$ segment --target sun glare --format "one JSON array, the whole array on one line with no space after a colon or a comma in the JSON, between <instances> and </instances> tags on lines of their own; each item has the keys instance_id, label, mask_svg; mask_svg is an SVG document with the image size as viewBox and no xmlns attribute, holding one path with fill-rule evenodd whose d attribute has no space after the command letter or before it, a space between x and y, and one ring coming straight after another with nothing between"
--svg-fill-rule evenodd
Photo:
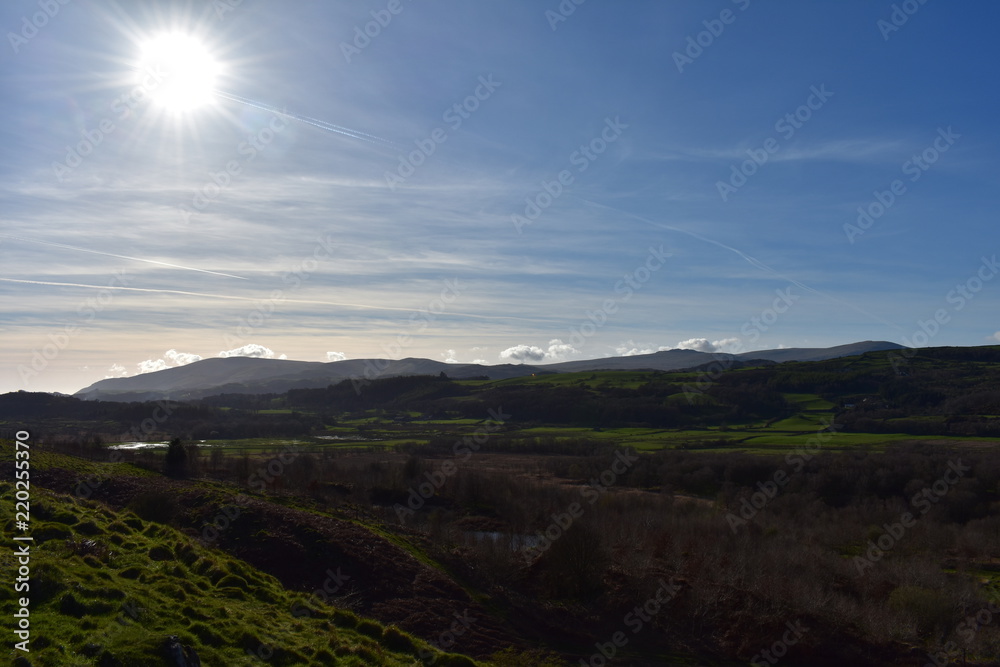
<instances>
[{"instance_id":1,"label":"sun glare","mask_svg":"<svg viewBox=\"0 0 1000 667\"><path fill-rule=\"evenodd\" d=\"M181 113L193 110L212 102L215 80L219 72L219 65L202 42L191 36L178 33L169 33L154 38L143 45L137 75L140 82L148 91L154 102L166 110L175 113Z\"/></svg>"}]
</instances>

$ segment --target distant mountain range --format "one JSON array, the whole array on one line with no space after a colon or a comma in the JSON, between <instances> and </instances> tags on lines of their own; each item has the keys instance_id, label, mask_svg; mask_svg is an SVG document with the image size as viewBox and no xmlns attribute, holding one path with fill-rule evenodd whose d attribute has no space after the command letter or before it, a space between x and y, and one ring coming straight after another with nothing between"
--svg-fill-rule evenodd
<instances>
[{"instance_id":1,"label":"distant mountain range","mask_svg":"<svg viewBox=\"0 0 1000 667\"><path fill-rule=\"evenodd\" d=\"M352 379L359 381L406 375L438 375L442 372L454 379L481 377L500 379L536 374L609 370L652 370L671 371L699 367L715 361L746 362L760 360L780 363L790 361L818 361L872 352L902 349L901 345L884 341L865 341L828 348L791 348L749 352L735 355L676 349L641 355L564 362L541 365L502 365L454 364L425 359L409 358L400 360L358 359L324 363L239 357L206 359L186 365L130 377L101 380L77 392L76 397L90 400L133 401L165 399L188 400L226 393L281 393L298 388L317 388Z\"/></svg>"}]
</instances>

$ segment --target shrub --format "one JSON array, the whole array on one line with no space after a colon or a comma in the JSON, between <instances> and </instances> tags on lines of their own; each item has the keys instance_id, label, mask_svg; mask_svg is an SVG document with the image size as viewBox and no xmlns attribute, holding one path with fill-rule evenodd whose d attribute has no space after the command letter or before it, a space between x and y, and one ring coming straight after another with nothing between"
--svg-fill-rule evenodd
<instances>
[{"instance_id":1,"label":"shrub","mask_svg":"<svg viewBox=\"0 0 1000 667\"><path fill-rule=\"evenodd\" d=\"M908 615L916 622L918 634L927 635L937 629L944 629L953 626L953 609L950 599L944 592L915 586L906 585L895 589L889 596L888 605L891 609Z\"/></svg>"},{"instance_id":2,"label":"shrub","mask_svg":"<svg viewBox=\"0 0 1000 667\"><path fill-rule=\"evenodd\" d=\"M180 478L187 477L188 473L188 454L180 438L174 438L169 444L165 459L165 474L171 477Z\"/></svg>"}]
</instances>

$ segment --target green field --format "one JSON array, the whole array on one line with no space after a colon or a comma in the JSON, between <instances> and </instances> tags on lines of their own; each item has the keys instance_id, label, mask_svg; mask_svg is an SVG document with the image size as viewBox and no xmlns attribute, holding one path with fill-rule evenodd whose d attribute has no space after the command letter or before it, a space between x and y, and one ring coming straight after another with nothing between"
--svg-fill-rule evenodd
<instances>
[{"instance_id":1,"label":"green field","mask_svg":"<svg viewBox=\"0 0 1000 667\"><path fill-rule=\"evenodd\" d=\"M814 394L788 393L783 396L797 411L791 416L771 422L761 421L745 424L682 429L648 428L638 427L600 428L560 425L506 425L502 437L517 439L554 439L558 441L592 441L649 452L665 449L683 449L721 452L728 451L764 454L792 452L806 448L831 452L857 449L880 451L895 443L916 441L989 442L1000 444L1000 440L971 437L949 437L895 433L849 433L826 430L834 415L834 404ZM406 421L396 422L385 418L369 417L342 420L335 426L327 426L324 435L337 436L337 440L309 437L290 440L261 438L252 439L205 441L204 446L223 446L243 450L266 452L279 449L291 443L301 448L369 449L374 448L391 448L443 438L457 440L480 429L485 420L466 418L443 419L419 418L421 413L410 411ZM603 372L581 374L547 375L498 381L462 381L462 384L483 385L555 384L578 385L601 382L613 383L617 386L635 388L649 381L651 373L629 372Z\"/></svg>"},{"instance_id":2,"label":"green field","mask_svg":"<svg viewBox=\"0 0 1000 667\"><path fill-rule=\"evenodd\" d=\"M944 348L908 358L906 373L897 372L885 353L815 362L792 362L767 366L734 368L719 375L700 371L607 371L539 374L498 380L451 380L446 377L420 376L380 379L361 391L343 384L271 398L262 406L238 400L215 415L217 419L272 420L284 429L280 438L245 438L248 428L230 436L212 433L193 436L207 445L269 451L295 439L308 448L394 448L415 443L439 446L482 430L492 407L517 415L497 429L490 429L490 440L506 451L544 447L566 451L574 445L602 444L651 451L674 449L774 453L815 444L818 434L825 433L823 449L837 451L859 448L878 451L903 440L1000 444L995 415L999 408L993 393L1000 376L1000 362L952 361L955 351ZM1000 350L983 349L960 354L996 356ZM83 429L83 423L65 420L65 429Z\"/></svg>"}]
</instances>

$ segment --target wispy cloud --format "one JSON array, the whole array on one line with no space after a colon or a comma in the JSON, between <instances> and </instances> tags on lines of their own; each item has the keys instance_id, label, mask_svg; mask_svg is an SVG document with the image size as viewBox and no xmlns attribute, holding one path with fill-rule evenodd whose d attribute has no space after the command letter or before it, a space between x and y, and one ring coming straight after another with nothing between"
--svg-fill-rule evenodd
<instances>
[{"instance_id":1,"label":"wispy cloud","mask_svg":"<svg viewBox=\"0 0 1000 667\"><path fill-rule=\"evenodd\" d=\"M816 143L799 141L783 147L768 156L768 162L797 161L830 161L854 163L866 163L897 162L907 149L915 149L919 147L918 143L897 139L871 138L846 138ZM742 161L747 159L747 149L760 149L760 142L747 141L735 146L721 147L704 147L694 146L686 148L647 154L649 159L671 163L706 163Z\"/></svg>"},{"instance_id":2,"label":"wispy cloud","mask_svg":"<svg viewBox=\"0 0 1000 667\"><path fill-rule=\"evenodd\" d=\"M902 140L866 139L844 139L824 143L810 144L806 143L794 144L775 153L771 158L774 162L795 161L829 161L853 163L897 163L908 148L916 150L917 146Z\"/></svg>"},{"instance_id":3,"label":"wispy cloud","mask_svg":"<svg viewBox=\"0 0 1000 667\"><path fill-rule=\"evenodd\" d=\"M192 271L214 275L245 280L247 278L227 273L180 265L146 258L134 257L89 249L48 241L5 235L0 235L0 238L6 238L23 242L51 246L74 251L124 259L135 262L139 262L188 271Z\"/></svg>"}]
</instances>

